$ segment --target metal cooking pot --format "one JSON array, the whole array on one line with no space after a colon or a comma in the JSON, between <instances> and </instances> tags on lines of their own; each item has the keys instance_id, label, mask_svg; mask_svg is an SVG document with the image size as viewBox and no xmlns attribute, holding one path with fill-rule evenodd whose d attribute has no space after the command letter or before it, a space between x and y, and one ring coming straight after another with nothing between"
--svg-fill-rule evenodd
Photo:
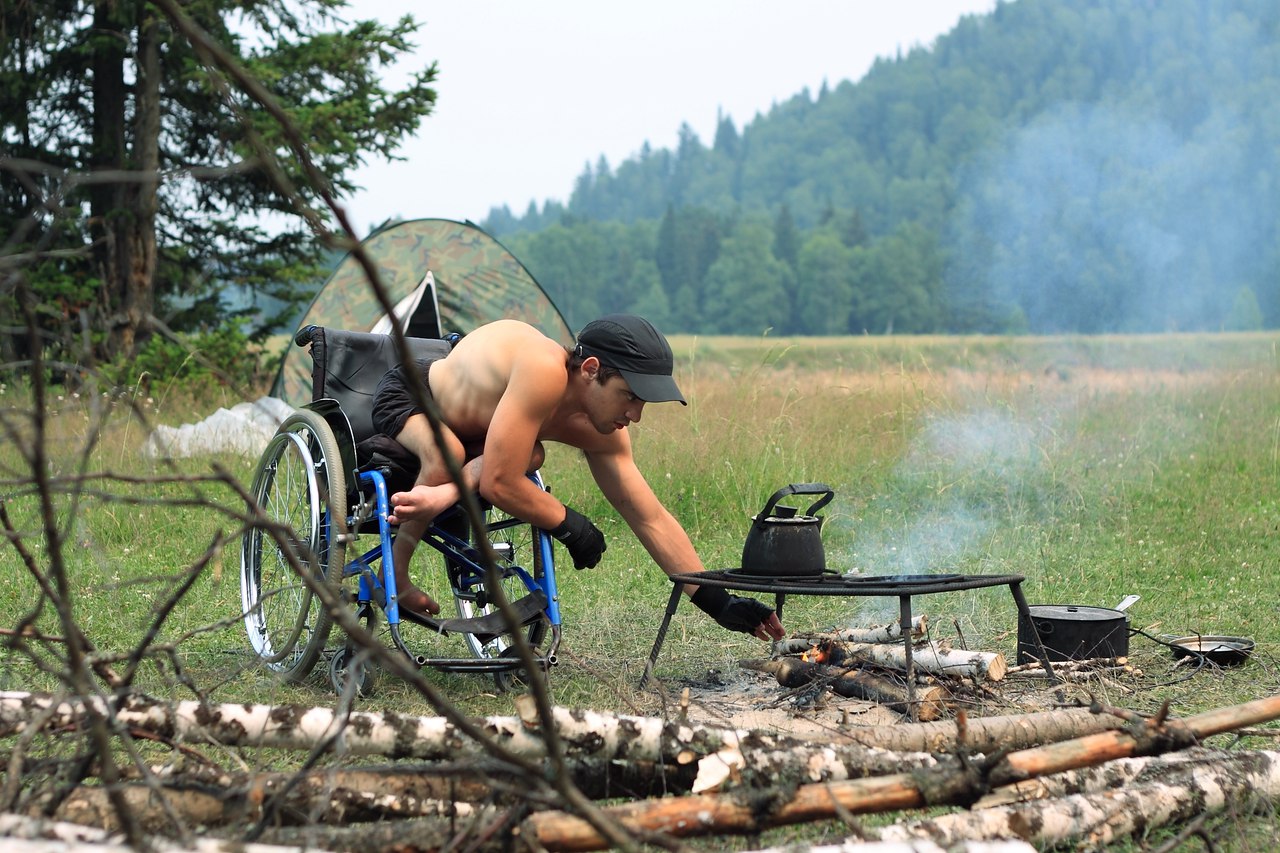
<instances>
[{"instance_id":1,"label":"metal cooking pot","mask_svg":"<svg viewBox=\"0 0 1280 853\"><path fill-rule=\"evenodd\" d=\"M747 574L769 576L813 576L825 571L825 556L820 533L823 519L814 514L832 500L835 492L822 482L786 485L770 497L761 512L754 516L744 544L740 572ZM822 495L801 515L796 507L778 506L778 501L791 495Z\"/></svg>"},{"instance_id":2,"label":"metal cooking pot","mask_svg":"<svg viewBox=\"0 0 1280 853\"><path fill-rule=\"evenodd\" d=\"M1028 608L1031 619L1029 623L1024 616L1019 616L1017 660L1019 664L1031 663L1039 660L1035 639L1037 633L1050 661L1079 660L1102 657L1126 657L1129 651L1129 617L1124 611L1140 598L1131 594L1116 609L1075 605L1035 605Z\"/></svg>"}]
</instances>

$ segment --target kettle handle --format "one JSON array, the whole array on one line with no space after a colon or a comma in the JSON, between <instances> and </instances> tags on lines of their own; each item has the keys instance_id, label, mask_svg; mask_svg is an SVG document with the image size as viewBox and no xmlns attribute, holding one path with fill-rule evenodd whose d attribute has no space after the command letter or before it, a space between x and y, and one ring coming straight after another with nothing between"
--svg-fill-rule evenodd
<instances>
[{"instance_id":1,"label":"kettle handle","mask_svg":"<svg viewBox=\"0 0 1280 853\"><path fill-rule=\"evenodd\" d=\"M805 511L804 515L810 516L828 504L834 498L834 492L829 485L821 483L804 483L800 484L790 484L780 489L770 497L757 519L762 520L768 517L778 501L792 494L819 494L824 495L816 501Z\"/></svg>"}]
</instances>

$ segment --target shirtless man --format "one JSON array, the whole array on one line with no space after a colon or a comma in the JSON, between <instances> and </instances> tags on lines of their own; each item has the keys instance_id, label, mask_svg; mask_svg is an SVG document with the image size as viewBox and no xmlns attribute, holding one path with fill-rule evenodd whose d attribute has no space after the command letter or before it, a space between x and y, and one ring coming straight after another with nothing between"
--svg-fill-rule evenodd
<instances>
[{"instance_id":1,"label":"shirtless man","mask_svg":"<svg viewBox=\"0 0 1280 853\"><path fill-rule=\"evenodd\" d=\"M572 352L524 322L503 319L480 327L463 337L445 358L418 365L429 394L439 409L447 452L464 465L464 481L495 506L548 532L565 546L578 569L596 566L607 545L597 526L535 485L525 474L543 463L542 441L557 441L582 450L598 487L668 576L705 570L686 532L655 495L634 462L627 426L640 421L646 402L685 401L672 377L673 357L668 341L646 320L632 315L609 315L585 326ZM459 500L460 492L451 479L427 419L407 386L404 371L396 366L384 377L374 397L373 425L417 454L422 465L413 489L391 495L392 522L400 525L393 552L399 605L418 612L438 613L440 607L408 578L409 558L433 518ZM773 640L785 636L779 618L765 603L714 587L684 586L693 603L726 628Z\"/></svg>"}]
</instances>

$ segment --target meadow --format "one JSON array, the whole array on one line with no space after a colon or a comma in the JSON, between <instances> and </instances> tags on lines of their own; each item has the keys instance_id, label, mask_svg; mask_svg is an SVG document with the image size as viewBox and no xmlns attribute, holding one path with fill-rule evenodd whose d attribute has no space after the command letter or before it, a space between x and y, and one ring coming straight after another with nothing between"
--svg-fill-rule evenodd
<instances>
[{"instance_id":1,"label":"meadow","mask_svg":"<svg viewBox=\"0 0 1280 853\"><path fill-rule=\"evenodd\" d=\"M690 405L651 405L632 429L638 463L657 494L685 526L708 569L736 567L750 519L773 491L789 483L823 482L835 490L822 531L829 568L876 574L939 572L1022 574L1030 602L1112 607L1128 593L1142 596L1132 615L1131 657L1145 674L1137 689L1110 700L1148 714L1167 702L1177 716L1276 693L1279 632L1274 577L1280 528L1280 335L1170 335L1100 338L674 338L678 378ZM239 559L241 503L217 471L248 485L256 460L229 455L165 462L142 454L149 425L190 423L254 393L192 393L178 382L154 384L147 396L53 389L42 418L34 418L27 386L10 382L0 393L10 440L0 446L0 488L9 542L0 552L0 629L28 625L51 636L67 625L41 597L39 582L62 577L74 620L102 655L127 654L149 636L159 649L138 672L138 687L157 696L229 702L334 703L322 666L302 685L283 685L251 657L240 620ZM635 713L655 713L679 687L768 651L758 640L726 632L689 606L678 611L657 668L662 690L637 686L671 587L599 494L573 451L552 446L543 472L554 493L602 527L610 546L600 567L561 571L564 642L548 685L554 703ZM1017 614L1004 588L932 596L916 605L944 637L961 633L969 646L1014 656ZM790 631L884 622L896 616L896 601L792 597L784 617ZM1249 636L1258 648L1244 667L1194 671L1178 665L1160 639L1195 633ZM8 647L0 664L0 690L55 689L62 671L57 641ZM465 714L512 714L513 700L484 676L428 672L427 677ZM362 709L433 714L420 696L385 675ZM420 553L413 571L424 587L444 593L439 561ZM50 497L46 513L34 482L30 445L38 439ZM423 638L428 654L461 653L451 639ZM57 541L43 534L45 519L57 519ZM176 594L186 576L195 575L189 592Z\"/></svg>"}]
</instances>

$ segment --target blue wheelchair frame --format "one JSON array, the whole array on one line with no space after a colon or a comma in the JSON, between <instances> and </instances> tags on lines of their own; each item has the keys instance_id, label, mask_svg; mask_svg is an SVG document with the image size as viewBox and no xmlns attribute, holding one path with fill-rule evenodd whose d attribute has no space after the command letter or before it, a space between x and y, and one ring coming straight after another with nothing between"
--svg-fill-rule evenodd
<instances>
[{"instance_id":1,"label":"blue wheelchair frame","mask_svg":"<svg viewBox=\"0 0 1280 853\"><path fill-rule=\"evenodd\" d=\"M413 653L404 643L400 626L409 621L440 633L472 633L488 636L506 633L500 612L476 619L438 619L399 609L394 571L383 571L381 579L374 565L393 566L392 548L396 533L388 519L390 509L386 479L381 470L358 471L360 485L372 488L379 538L378 544L344 565L342 580L358 576L357 615L368 624L378 607L384 615L395 646L419 666L453 671L498 672L520 667L517 657L431 658ZM531 527L533 541L543 568L540 578L518 565L504 566L499 570L516 574L528 593L523 610L517 608L525 620L517 630L524 630L529 619L545 617L551 630L551 644L540 661L544 667L554 665L561 634L561 615L551 536L543 531ZM486 558L469 542L437 524L430 525L421 540L456 565L457 579L451 578L451 590L467 591L486 588ZM486 533L527 524L511 517L486 529ZM349 522L349 529L355 529L362 521L359 508ZM539 474L527 475L540 488L545 488ZM445 515L451 517L462 510L456 507ZM486 620L484 629L476 623Z\"/></svg>"}]
</instances>

